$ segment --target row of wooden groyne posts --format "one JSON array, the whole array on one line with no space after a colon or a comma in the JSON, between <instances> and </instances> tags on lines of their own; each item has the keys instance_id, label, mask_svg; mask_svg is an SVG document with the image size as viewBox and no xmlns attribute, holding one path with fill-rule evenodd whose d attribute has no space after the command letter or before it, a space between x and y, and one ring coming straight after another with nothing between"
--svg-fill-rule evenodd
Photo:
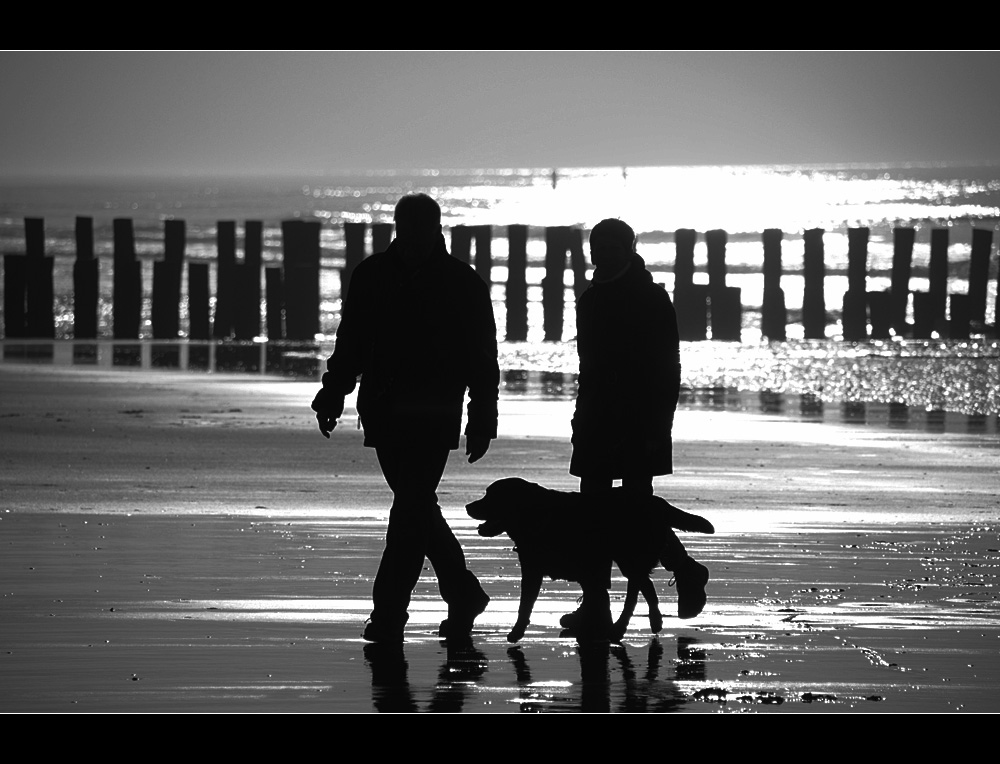
<instances>
[{"instance_id":1,"label":"row of wooden groyne posts","mask_svg":"<svg viewBox=\"0 0 1000 764\"><path fill-rule=\"evenodd\" d=\"M261 335L261 298L264 302L267 340L314 341L320 330L321 221L296 219L282 222L282 264L263 265L263 222L245 221L244 260L236 260L236 222L220 221L217 227L217 270L214 316L211 312L209 263L188 261L188 340L249 341ZM973 228L967 294L947 294L949 229L937 227L930 232L929 291L913 293L913 322L908 324L909 287L915 228L895 227L890 290L866 290L869 228L848 228L848 287L843 300L841 319L843 340L858 341L895 336L969 338L970 332L995 335L997 327L985 325L993 230ZM740 289L726 285L726 231L706 231L708 284L694 284L696 232L690 228L676 230L673 299L683 341L718 340L740 341L742 312ZM7 339L54 338L53 257L45 255L44 220L25 217L25 253L4 254L4 315ZM567 257L577 297L587 285L587 265L580 227L545 227L545 273L542 283L544 340L562 341ZM140 339L143 274L136 253L132 218L113 219L113 261L112 330L115 341ZM184 220L165 220L163 259L153 263L151 322L153 340L180 339L181 274L185 266L186 229ZM98 338L99 262L95 255L92 217L77 217L75 227L76 255L73 270L74 339ZM528 226L507 226L506 340L511 342L526 341L528 333L527 258ZM805 339L826 339L829 320L825 298L823 229L804 231L802 326ZM786 340L787 313L781 284L781 230L769 229L763 232L761 334L773 342ZM492 226L456 226L450 227L451 255L470 264L490 284ZM341 298L349 291L351 273L366 255L367 223L344 223L345 265L341 272ZM372 251L383 251L392 239L392 223L371 223ZM260 274L264 269L264 295Z\"/></svg>"}]
</instances>

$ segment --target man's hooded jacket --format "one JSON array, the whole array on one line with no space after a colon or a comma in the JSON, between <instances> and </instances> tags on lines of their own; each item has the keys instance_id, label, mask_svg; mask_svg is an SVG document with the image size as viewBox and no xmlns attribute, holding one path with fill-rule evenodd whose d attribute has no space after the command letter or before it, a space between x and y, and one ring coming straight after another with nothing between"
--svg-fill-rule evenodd
<instances>
[{"instance_id":1,"label":"man's hooded jacket","mask_svg":"<svg viewBox=\"0 0 1000 764\"><path fill-rule=\"evenodd\" d=\"M465 392L469 395L466 435L496 438L499 378L496 331L489 288L470 266L449 255L442 236L428 260L414 271L404 266L404 255L394 241L384 252L365 258L353 271L335 345L322 381L324 389L341 396L351 393L360 377L357 407L364 431L364 445L373 447L395 442L414 442L426 447L458 448Z\"/></svg>"}]
</instances>

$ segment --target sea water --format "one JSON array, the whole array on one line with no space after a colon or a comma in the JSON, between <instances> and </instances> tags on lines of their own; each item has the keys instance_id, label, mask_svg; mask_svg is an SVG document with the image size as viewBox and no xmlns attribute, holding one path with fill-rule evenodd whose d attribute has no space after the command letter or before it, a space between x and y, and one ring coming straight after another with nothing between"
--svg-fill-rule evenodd
<instances>
[{"instance_id":1,"label":"sea water","mask_svg":"<svg viewBox=\"0 0 1000 764\"><path fill-rule=\"evenodd\" d=\"M949 294L966 294L973 228L994 230L987 298L986 324L996 324L997 244L1000 215L1000 165L912 165L643 167L377 171L290 178L112 178L96 180L3 182L0 186L0 253L24 253L24 217L44 218L46 254L55 257L56 337L72 337L72 265L75 254L75 217L93 217L96 256L100 259L100 337L111 337L112 223L115 218L132 218L144 283L143 336L150 336L152 263L163 256L163 220L185 220L187 259L208 262L214 271L217 221L263 221L265 264L281 262L281 221L296 218L321 220L321 354L331 349L341 311L339 270L344 264L343 222L391 222L393 207L402 194L423 190L442 203L445 230L457 225L493 225L493 297L504 369L572 373L576 370L571 274L567 273L567 305L562 343L543 342L541 296L546 226L577 226L586 231L603 218L620 217L638 233L638 249L657 282L673 289L674 230L688 227L700 233L695 251L695 283L708 283L704 231L718 229L727 231L727 285L740 287L743 306L743 342L684 343L685 383L693 387L787 392L832 400L902 401L912 405L980 415L1000 412L997 342L989 339L840 343L839 310L847 284L847 230L869 227L868 290L888 289L895 226L916 229L910 290L926 290L932 227L949 229ZM827 341L806 341L797 318L802 305L803 231L824 229L826 303L830 319ZM507 225L528 225L528 342L504 343ZM790 318L787 343L766 343L759 335L764 229L782 229L782 283ZM182 334L186 327L186 300L181 303Z\"/></svg>"}]
</instances>

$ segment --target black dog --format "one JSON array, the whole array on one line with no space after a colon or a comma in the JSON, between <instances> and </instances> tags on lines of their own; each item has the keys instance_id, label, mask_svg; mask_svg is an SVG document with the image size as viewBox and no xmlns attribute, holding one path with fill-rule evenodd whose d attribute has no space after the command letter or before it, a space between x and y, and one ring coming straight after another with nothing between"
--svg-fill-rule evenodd
<instances>
[{"instance_id":1,"label":"black dog","mask_svg":"<svg viewBox=\"0 0 1000 764\"><path fill-rule=\"evenodd\" d=\"M641 591L649 606L651 630L657 634L663 624L650 574L662 560L672 529L712 534L715 529L709 521L675 507L661 497L651 496L637 499L618 488L610 489L613 506L601 507L599 517L588 511L580 493L555 491L519 478L505 478L490 484L484 497L467 505L467 512L474 519L482 521L477 533L487 538L506 533L514 543L521 567L521 595L517 621L506 639L511 642L518 642L525 632L544 577L581 582L594 549L605 550L628 581L624 610L614 626L612 638L619 641L624 635Z\"/></svg>"}]
</instances>

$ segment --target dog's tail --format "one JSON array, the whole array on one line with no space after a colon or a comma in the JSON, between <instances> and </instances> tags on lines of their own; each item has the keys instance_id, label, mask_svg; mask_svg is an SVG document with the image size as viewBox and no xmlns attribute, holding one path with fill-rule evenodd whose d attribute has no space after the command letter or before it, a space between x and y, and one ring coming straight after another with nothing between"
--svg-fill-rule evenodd
<instances>
[{"instance_id":1,"label":"dog's tail","mask_svg":"<svg viewBox=\"0 0 1000 764\"><path fill-rule=\"evenodd\" d=\"M685 511L675 506L664 500L665 508L668 522L671 527L678 530L708 534L714 534L715 530L711 522L700 516Z\"/></svg>"}]
</instances>

